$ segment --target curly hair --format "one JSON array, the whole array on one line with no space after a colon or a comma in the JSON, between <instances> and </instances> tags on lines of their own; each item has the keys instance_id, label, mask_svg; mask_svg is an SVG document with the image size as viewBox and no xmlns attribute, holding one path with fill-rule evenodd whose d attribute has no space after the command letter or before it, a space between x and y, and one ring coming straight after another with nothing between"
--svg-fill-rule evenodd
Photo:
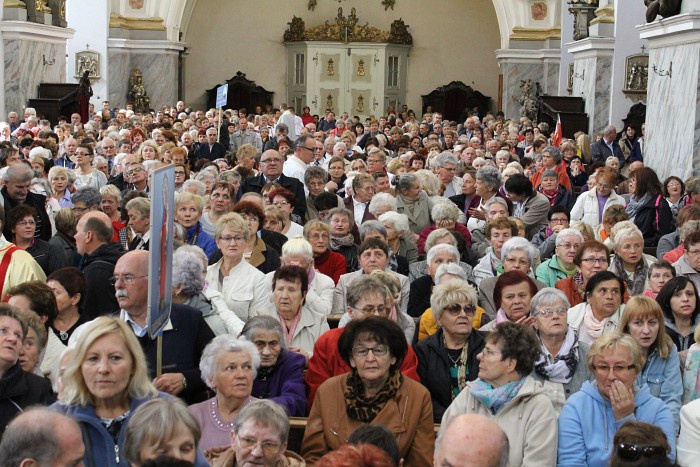
<instances>
[{"instance_id":1,"label":"curly hair","mask_svg":"<svg viewBox=\"0 0 700 467\"><path fill-rule=\"evenodd\" d=\"M523 377L527 376L533 371L535 363L540 355L540 343L532 328L532 327L509 322L503 322L496 325L495 329L487 337L488 342L498 345L500 349L502 360L511 358L517 361L515 371Z\"/></svg>"}]
</instances>

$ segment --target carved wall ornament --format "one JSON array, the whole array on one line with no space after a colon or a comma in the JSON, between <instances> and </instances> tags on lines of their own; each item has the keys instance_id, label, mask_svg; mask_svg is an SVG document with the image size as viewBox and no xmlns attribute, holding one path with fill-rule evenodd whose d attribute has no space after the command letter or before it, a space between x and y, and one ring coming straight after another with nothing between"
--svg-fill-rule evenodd
<instances>
[{"instance_id":1,"label":"carved wall ornament","mask_svg":"<svg viewBox=\"0 0 700 467\"><path fill-rule=\"evenodd\" d=\"M526 80L521 80L520 89L522 90L522 94L518 101L521 105L520 114L521 117L525 117L532 121L535 121L537 116L537 108L535 96L535 87L537 83L533 83L531 79Z\"/></svg>"},{"instance_id":2,"label":"carved wall ornament","mask_svg":"<svg viewBox=\"0 0 700 467\"><path fill-rule=\"evenodd\" d=\"M327 63L327 76L333 76L335 75L334 66L334 62L332 58L329 58L328 62Z\"/></svg>"},{"instance_id":3,"label":"carved wall ornament","mask_svg":"<svg viewBox=\"0 0 700 467\"><path fill-rule=\"evenodd\" d=\"M332 94L328 94L327 99L326 105L326 109L330 111L334 111L333 101L333 97Z\"/></svg>"},{"instance_id":4,"label":"carved wall ornament","mask_svg":"<svg viewBox=\"0 0 700 467\"><path fill-rule=\"evenodd\" d=\"M85 71L88 71L88 76L91 80L100 79L100 54L93 50L86 49L75 54L75 71L74 78L78 79L82 77Z\"/></svg>"},{"instance_id":5,"label":"carved wall ornament","mask_svg":"<svg viewBox=\"0 0 700 467\"><path fill-rule=\"evenodd\" d=\"M365 76L364 62L365 61L361 58L358 63L357 76Z\"/></svg>"},{"instance_id":6,"label":"carved wall ornament","mask_svg":"<svg viewBox=\"0 0 700 467\"><path fill-rule=\"evenodd\" d=\"M145 90L143 76L139 68L133 68L129 81L129 96L135 112L147 112L150 108L150 99Z\"/></svg>"},{"instance_id":7,"label":"carved wall ornament","mask_svg":"<svg viewBox=\"0 0 700 467\"><path fill-rule=\"evenodd\" d=\"M588 30L590 23L595 18L595 11L598 7L598 0L568 0L568 4L570 5L569 11L574 17L574 29L573 38L575 41L587 38L589 34Z\"/></svg>"},{"instance_id":8,"label":"carved wall ornament","mask_svg":"<svg viewBox=\"0 0 700 467\"><path fill-rule=\"evenodd\" d=\"M570 63L568 67L567 86L567 90L570 96L574 88L573 87L574 63Z\"/></svg>"},{"instance_id":9,"label":"carved wall ornament","mask_svg":"<svg viewBox=\"0 0 700 467\"><path fill-rule=\"evenodd\" d=\"M647 90L649 67L649 58L648 54L639 54L626 57L625 75L625 81L623 89L624 92L633 92L646 94Z\"/></svg>"},{"instance_id":10,"label":"carved wall ornament","mask_svg":"<svg viewBox=\"0 0 700 467\"><path fill-rule=\"evenodd\" d=\"M547 16L548 8L546 2L536 2L531 5L531 16L533 20L544 20Z\"/></svg>"},{"instance_id":11,"label":"carved wall ornament","mask_svg":"<svg viewBox=\"0 0 700 467\"><path fill-rule=\"evenodd\" d=\"M130 8L135 9L139 9L143 8L144 4L144 0L129 0L129 4Z\"/></svg>"},{"instance_id":12,"label":"carved wall ornament","mask_svg":"<svg viewBox=\"0 0 700 467\"><path fill-rule=\"evenodd\" d=\"M357 102L356 112L363 113L364 111L364 97L361 95L359 95Z\"/></svg>"},{"instance_id":13,"label":"carved wall ornament","mask_svg":"<svg viewBox=\"0 0 700 467\"><path fill-rule=\"evenodd\" d=\"M327 20L324 24L307 29L304 22L301 18L294 16L288 24L288 28L284 33L284 42L311 41L333 41L345 43L354 42L388 43L412 45L412 36L408 31L408 25L404 23L402 19L393 20L390 31L383 31L369 25L366 21L364 25L358 24L359 20L356 14L356 9L352 7L350 16L344 16L342 7L338 9L338 14L333 23Z\"/></svg>"},{"instance_id":14,"label":"carved wall ornament","mask_svg":"<svg viewBox=\"0 0 700 467\"><path fill-rule=\"evenodd\" d=\"M381 0L381 3L384 7L386 12L390 7L393 11L396 1L396 0ZM314 11L318 3L318 0L309 0L307 6L308 11ZM337 0L339 3L343 0Z\"/></svg>"},{"instance_id":15,"label":"carved wall ornament","mask_svg":"<svg viewBox=\"0 0 700 467\"><path fill-rule=\"evenodd\" d=\"M35 8L37 12L47 13L51 13L52 11L50 7L48 6L48 2L45 0L36 0L35 3Z\"/></svg>"}]
</instances>

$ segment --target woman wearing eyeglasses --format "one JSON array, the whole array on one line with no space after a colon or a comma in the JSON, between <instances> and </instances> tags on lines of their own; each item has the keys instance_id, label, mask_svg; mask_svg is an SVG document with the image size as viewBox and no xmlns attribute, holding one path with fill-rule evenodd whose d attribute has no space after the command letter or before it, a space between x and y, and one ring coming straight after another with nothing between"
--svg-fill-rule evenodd
<instances>
[{"instance_id":1,"label":"woman wearing eyeglasses","mask_svg":"<svg viewBox=\"0 0 700 467\"><path fill-rule=\"evenodd\" d=\"M432 464L434 441L434 430L432 408L429 391L419 383L402 375L400 368L409 347L399 325L384 317L367 316L362 319L353 320L347 325L338 342L338 349L341 357L352 370L348 373L330 378L319 387L309 417L302 445L302 455L307 463L313 464L326 453L347 443L351 434L363 424L382 425L390 429L398 445L400 455L409 466L426 466Z\"/></svg>"},{"instance_id":2,"label":"woman wearing eyeglasses","mask_svg":"<svg viewBox=\"0 0 700 467\"><path fill-rule=\"evenodd\" d=\"M440 423L446 409L466 385L467 381L472 381L477 378L479 363L476 357L482 350L485 344L484 335L472 328L472 322L477 306L477 291L465 281L451 280L434 287L430 298L432 310L439 328L436 333L416 344L415 350L418 361L418 373L424 386L429 390L432 399L434 422Z\"/></svg>"},{"instance_id":3,"label":"woman wearing eyeglasses","mask_svg":"<svg viewBox=\"0 0 700 467\"><path fill-rule=\"evenodd\" d=\"M584 382L591 378L586 366L586 361L589 345L579 341L576 332L568 326L566 319L569 303L563 292L554 288L543 288L531 300L532 314L536 320L534 326L540 342L541 353L536 362L534 371L531 375L538 381L544 383L544 388L558 414L568 398L579 390Z\"/></svg>"},{"instance_id":4,"label":"woman wearing eyeglasses","mask_svg":"<svg viewBox=\"0 0 700 467\"><path fill-rule=\"evenodd\" d=\"M93 146L89 144L81 144L76 150L74 158L76 166L74 170L76 175L76 179L73 185L76 190L85 186L90 186L99 189L108 183L107 178L104 173L93 167L94 151Z\"/></svg>"},{"instance_id":5,"label":"woman wearing eyeglasses","mask_svg":"<svg viewBox=\"0 0 700 467\"><path fill-rule=\"evenodd\" d=\"M282 211L285 216L285 225L282 230L281 233L287 236L289 239L303 236L303 226L291 220L292 213L296 202L296 198L293 192L281 187L270 192L269 197L273 205Z\"/></svg>"},{"instance_id":6,"label":"woman wearing eyeglasses","mask_svg":"<svg viewBox=\"0 0 700 467\"><path fill-rule=\"evenodd\" d=\"M16 246L30 254L42 269L45 275L49 275L55 270L72 265L64 256L59 245L45 241L40 238L35 237L38 214L36 210L32 207L26 204L20 204L8 211L6 219L7 225L9 225L13 234L11 240Z\"/></svg>"},{"instance_id":7,"label":"woman wearing eyeglasses","mask_svg":"<svg viewBox=\"0 0 700 467\"><path fill-rule=\"evenodd\" d=\"M607 248L603 243L596 241L586 241L577 249L573 261L578 271L572 276L556 281L554 287L560 290L565 294L570 306L575 306L582 303L588 281L594 274L608 269L609 261L609 252Z\"/></svg>"},{"instance_id":8,"label":"woman wearing eyeglasses","mask_svg":"<svg viewBox=\"0 0 700 467\"><path fill-rule=\"evenodd\" d=\"M586 363L590 372L594 374L596 380L584 382L581 390L569 398L559 418L558 455L558 466L608 466L614 447L614 436L618 429L628 421L645 422L661 428L664 432L671 448L669 458L672 462L675 458L676 433L672 413L664 402L652 395L647 385L638 388L635 382L644 365L642 349L632 336L613 332L595 339L589 350Z\"/></svg>"},{"instance_id":9,"label":"woman wearing eyeglasses","mask_svg":"<svg viewBox=\"0 0 700 467\"><path fill-rule=\"evenodd\" d=\"M626 205L625 200L614 191L614 184L616 179L616 175L609 167L599 169L596 173L596 184L595 189L591 189L581 194L577 199L571 211L571 222L579 220L583 220L587 224L591 226L594 230L601 224L604 211L610 206L615 205Z\"/></svg>"}]
</instances>

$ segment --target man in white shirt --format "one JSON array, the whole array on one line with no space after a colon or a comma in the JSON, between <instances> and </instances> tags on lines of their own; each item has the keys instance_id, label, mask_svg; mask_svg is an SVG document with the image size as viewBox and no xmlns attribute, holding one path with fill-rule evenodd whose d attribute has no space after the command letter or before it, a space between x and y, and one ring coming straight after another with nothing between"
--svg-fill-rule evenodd
<instances>
[{"instance_id":1,"label":"man in white shirt","mask_svg":"<svg viewBox=\"0 0 700 467\"><path fill-rule=\"evenodd\" d=\"M309 133L299 136L295 145L295 152L285 162L283 168L283 172L285 176L298 179L303 184L304 182L304 175L308 166L314 159L314 155L322 150L322 148L316 148L316 140ZM308 189L305 185L305 192L308 196Z\"/></svg>"}]
</instances>

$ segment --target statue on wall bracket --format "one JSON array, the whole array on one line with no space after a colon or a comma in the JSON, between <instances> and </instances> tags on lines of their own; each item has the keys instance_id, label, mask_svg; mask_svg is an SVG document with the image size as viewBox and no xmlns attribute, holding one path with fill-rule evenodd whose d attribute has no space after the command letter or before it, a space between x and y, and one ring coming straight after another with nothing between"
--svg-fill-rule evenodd
<instances>
[{"instance_id":1,"label":"statue on wall bracket","mask_svg":"<svg viewBox=\"0 0 700 467\"><path fill-rule=\"evenodd\" d=\"M100 55L97 51L86 49L75 54L75 71L74 78L78 79L82 77L86 70L88 73L88 77L92 80L100 79Z\"/></svg>"},{"instance_id":2,"label":"statue on wall bracket","mask_svg":"<svg viewBox=\"0 0 700 467\"><path fill-rule=\"evenodd\" d=\"M133 107L134 112L147 112L150 108L150 99L145 90L143 76L139 68L133 68L129 81L129 94Z\"/></svg>"}]
</instances>

